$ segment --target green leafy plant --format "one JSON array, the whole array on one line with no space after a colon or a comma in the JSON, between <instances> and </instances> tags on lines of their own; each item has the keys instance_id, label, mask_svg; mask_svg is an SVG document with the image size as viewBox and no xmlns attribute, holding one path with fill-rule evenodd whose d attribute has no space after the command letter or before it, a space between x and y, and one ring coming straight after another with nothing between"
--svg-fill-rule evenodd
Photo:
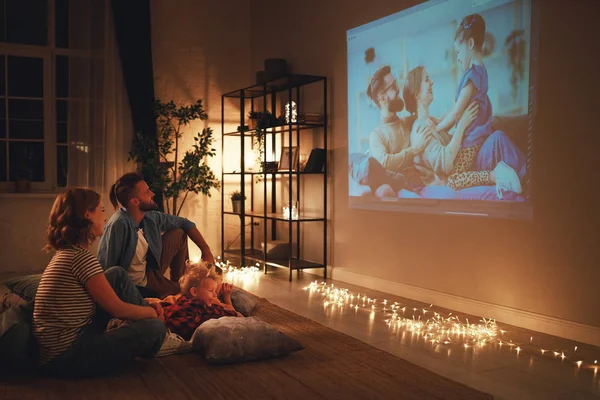
<instances>
[{"instance_id":1,"label":"green leafy plant","mask_svg":"<svg viewBox=\"0 0 600 400\"><path fill-rule=\"evenodd\" d=\"M158 140L150 138L140 132L136 133L128 159L138 162L138 170L151 184L151 189L156 192L162 192L167 212L178 216L190 192L211 196L211 189L220 187L220 183L207 163L207 159L216 155L216 151L212 146L214 141L212 128L206 128L194 135L194 143L191 148L184 152L182 158L180 153L179 142L183 135L181 131L183 127L196 120L204 121L208 119L201 99L191 105L177 105L172 101L166 103L159 100L155 102L154 109L158 132ZM179 204L179 200L183 196Z\"/></svg>"},{"instance_id":2,"label":"green leafy plant","mask_svg":"<svg viewBox=\"0 0 600 400\"><path fill-rule=\"evenodd\" d=\"M239 191L233 191L230 196L232 201L238 201L244 199L245 201L246 197L247 196L242 196L241 192Z\"/></svg>"},{"instance_id":3,"label":"green leafy plant","mask_svg":"<svg viewBox=\"0 0 600 400\"><path fill-rule=\"evenodd\" d=\"M256 141L254 145L254 148L257 153L257 157L258 165L264 160L265 144L266 129L277 125L277 118L272 114L266 110L262 112L256 111L251 111L249 114L249 118L255 120L255 136Z\"/></svg>"}]
</instances>

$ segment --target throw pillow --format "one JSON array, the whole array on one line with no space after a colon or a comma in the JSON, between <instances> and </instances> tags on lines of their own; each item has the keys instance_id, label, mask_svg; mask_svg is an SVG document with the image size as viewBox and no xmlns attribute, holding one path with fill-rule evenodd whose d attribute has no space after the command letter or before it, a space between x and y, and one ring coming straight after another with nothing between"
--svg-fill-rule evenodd
<instances>
[{"instance_id":1,"label":"throw pillow","mask_svg":"<svg viewBox=\"0 0 600 400\"><path fill-rule=\"evenodd\" d=\"M272 358L286 355L294 351L304 349L300 343L280 332L269 324L254 318L222 317L222 318L210 320L204 323L197 328L192 338L193 347L194 351L201 353L207 362L213 364L222 364L235 363Z\"/></svg>"},{"instance_id":2,"label":"throw pillow","mask_svg":"<svg viewBox=\"0 0 600 400\"><path fill-rule=\"evenodd\" d=\"M254 296L243 290L234 287L234 288L231 294L231 299L233 306L236 310L246 317L250 316L250 315L258 303L258 299ZM223 296L222 292L218 295L220 302L224 302Z\"/></svg>"},{"instance_id":3,"label":"throw pillow","mask_svg":"<svg viewBox=\"0 0 600 400\"><path fill-rule=\"evenodd\" d=\"M19 296L28 302L33 302L42 276L41 274L35 274L14 278L8 280L2 283Z\"/></svg>"},{"instance_id":4,"label":"throw pillow","mask_svg":"<svg viewBox=\"0 0 600 400\"><path fill-rule=\"evenodd\" d=\"M9 309L13 307L17 307L28 303L6 286L0 283L0 315ZM0 337L2 333L0 329Z\"/></svg>"},{"instance_id":5,"label":"throw pillow","mask_svg":"<svg viewBox=\"0 0 600 400\"><path fill-rule=\"evenodd\" d=\"M0 375L6 375L12 373L16 373L33 367L36 359L35 350L36 349L34 340L31 334L31 320L27 311L23 310L23 307L16 307L7 310L2 314L0 314L0 321L1 329L7 329L0 337Z\"/></svg>"}]
</instances>

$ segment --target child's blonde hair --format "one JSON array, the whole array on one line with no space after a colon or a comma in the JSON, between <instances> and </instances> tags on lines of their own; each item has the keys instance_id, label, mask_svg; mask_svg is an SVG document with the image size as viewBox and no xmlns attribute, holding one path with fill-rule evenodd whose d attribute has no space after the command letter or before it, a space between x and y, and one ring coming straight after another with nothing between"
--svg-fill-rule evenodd
<instances>
[{"instance_id":1,"label":"child's blonde hair","mask_svg":"<svg viewBox=\"0 0 600 400\"><path fill-rule=\"evenodd\" d=\"M195 263L187 261L186 264L186 271L179 281L182 295L190 296L190 289L199 286L204 279L214 279L218 284L222 284L222 275L217 274L215 267L210 268L206 262L200 261Z\"/></svg>"}]
</instances>

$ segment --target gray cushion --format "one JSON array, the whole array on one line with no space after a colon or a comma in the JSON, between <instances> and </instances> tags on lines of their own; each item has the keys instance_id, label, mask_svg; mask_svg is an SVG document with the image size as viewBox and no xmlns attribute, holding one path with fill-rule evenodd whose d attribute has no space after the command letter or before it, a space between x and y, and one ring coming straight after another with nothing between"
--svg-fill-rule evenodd
<instances>
[{"instance_id":1,"label":"gray cushion","mask_svg":"<svg viewBox=\"0 0 600 400\"><path fill-rule=\"evenodd\" d=\"M0 361L0 370L3 374L22 370L31 365L30 361L33 356L31 352L34 349L31 332L31 323L33 307L33 303L27 302L8 289L5 285L0 284L0 301L2 299L0 311Z\"/></svg>"},{"instance_id":2,"label":"gray cushion","mask_svg":"<svg viewBox=\"0 0 600 400\"><path fill-rule=\"evenodd\" d=\"M0 315L0 319L8 317L11 319L10 327L0 338L0 373L5 374L19 372L34 366L36 357L35 353L35 343L31 333L31 320L18 315L17 309L11 309ZM13 315L8 316L8 311Z\"/></svg>"},{"instance_id":3,"label":"gray cushion","mask_svg":"<svg viewBox=\"0 0 600 400\"><path fill-rule=\"evenodd\" d=\"M231 294L231 299L233 307L239 312L246 317L250 316L252 312L258 303L258 299L254 296L243 290L234 287L234 288ZM224 302L223 294L222 291L219 295L220 302Z\"/></svg>"},{"instance_id":4,"label":"gray cushion","mask_svg":"<svg viewBox=\"0 0 600 400\"><path fill-rule=\"evenodd\" d=\"M255 318L221 317L223 318L209 320L198 327L192 338L194 351L201 353L207 362L214 364L224 364L266 359L285 355L304 348L300 343L280 332L269 324Z\"/></svg>"},{"instance_id":5,"label":"gray cushion","mask_svg":"<svg viewBox=\"0 0 600 400\"><path fill-rule=\"evenodd\" d=\"M258 299L254 296L244 291L234 288L231 294L231 300L233 305L236 310L246 317L250 316L250 315L258 303Z\"/></svg>"},{"instance_id":6,"label":"gray cushion","mask_svg":"<svg viewBox=\"0 0 600 400\"><path fill-rule=\"evenodd\" d=\"M0 283L0 337L11 327L10 322L13 321L15 314L15 310L19 307L27 304L27 302L8 288L8 287Z\"/></svg>"},{"instance_id":7,"label":"gray cushion","mask_svg":"<svg viewBox=\"0 0 600 400\"><path fill-rule=\"evenodd\" d=\"M35 274L14 278L8 280L2 283L15 293L24 299L29 302L33 302L42 276L42 274Z\"/></svg>"}]
</instances>

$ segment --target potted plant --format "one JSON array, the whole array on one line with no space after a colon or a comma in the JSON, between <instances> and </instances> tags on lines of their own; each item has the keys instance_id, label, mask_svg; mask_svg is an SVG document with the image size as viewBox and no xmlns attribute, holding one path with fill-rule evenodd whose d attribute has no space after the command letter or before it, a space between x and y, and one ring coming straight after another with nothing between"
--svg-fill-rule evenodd
<instances>
[{"instance_id":1,"label":"potted plant","mask_svg":"<svg viewBox=\"0 0 600 400\"><path fill-rule=\"evenodd\" d=\"M253 147L256 152L257 164L261 166L261 170L265 170L263 164L264 158L266 129L272 127L277 126L279 122L278 118L267 110L261 112L257 111L252 111L249 113L250 123L250 129L254 130L256 141Z\"/></svg>"},{"instance_id":2,"label":"potted plant","mask_svg":"<svg viewBox=\"0 0 600 400\"><path fill-rule=\"evenodd\" d=\"M201 193L210 197L212 188L220 188L220 183L208 164L207 159L216 155L216 151L212 146L214 141L212 128L206 128L194 135L194 144L181 155L182 151L179 147L183 127L197 120L206 121L208 116L203 107L202 100L190 105L177 105L172 101L167 103L157 100L154 106L155 116L157 120L158 140L139 132L135 136L128 160L134 160L138 165L138 170L150 184L151 189L156 193L162 194L166 207L166 212L175 215L179 215L190 191L196 194Z\"/></svg>"},{"instance_id":3,"label":"potted plant","mask_svg":"<svg viewBox=\"0 0 600 400\"><path fill-rule=\"evenodd\" d=\"M231 197L233 212L236 213L241 213L242 205L242 200L246 200L246 197L241 195L243 194L239 191L233 191L230 196Z\"/></svg>"},{"instance_id":4,"label":"potted plant","mask_svg":"<svg viewBox=\"0 0 600 400\"><path fill-rule=\"evenodd\" d=\"M31 152L25 150L21 156L15 172L15 193L27 193L31 192L31 183L33 179L33 156Z\"/></svg>"}]
</instances>

